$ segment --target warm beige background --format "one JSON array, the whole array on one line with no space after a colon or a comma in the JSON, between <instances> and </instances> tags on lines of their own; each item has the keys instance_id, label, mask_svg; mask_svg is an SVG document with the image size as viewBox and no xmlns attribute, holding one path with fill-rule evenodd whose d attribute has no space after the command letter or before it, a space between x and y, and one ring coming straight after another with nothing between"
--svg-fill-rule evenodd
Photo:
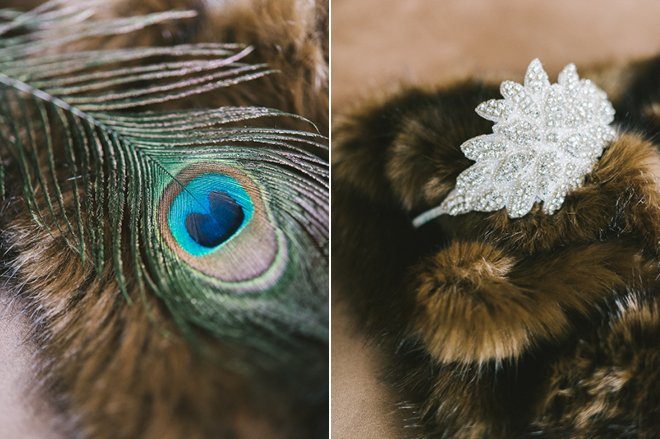
<instances>
[{"instance_id":1,"label":"warm beige background","mask_svg":"<svg viewBox=\"0 0 660 439\"><path fill-rule=\"evenodd\" d=\"M444 81L468 72L496 75L509 71L522 72L533 57L539 57L550 71L556 71L569 62L586 63L635 58L653 54L660 49L660 0L600 0L596 1L556 0L531 1L526 0L489 1L485 0L332 0L332 96L333 118L355 102L357 97L389 87L400 81ZM354 330L345 309L333 298L332 335L332 417L333 439L383 439L399 437L392 398L387 397L387 389L378 382L378 355Z\"/></svg>"},{"instance_id":2,"label":"warm beige background","mask_svg":"<svg viewBox=\"0 0 660 439\"><path fill-rule=\"evenodd\" d=\"M30 369L32 352L29 341L26 340L29 330L24 319L17 310L16 303L11 301L7 292L0 288L0 439L53 439L57 437L52 431L52 415L45 410L37 408L43 405L35 400L33 391L35 382Z\"/></svg>"}]
</instances>

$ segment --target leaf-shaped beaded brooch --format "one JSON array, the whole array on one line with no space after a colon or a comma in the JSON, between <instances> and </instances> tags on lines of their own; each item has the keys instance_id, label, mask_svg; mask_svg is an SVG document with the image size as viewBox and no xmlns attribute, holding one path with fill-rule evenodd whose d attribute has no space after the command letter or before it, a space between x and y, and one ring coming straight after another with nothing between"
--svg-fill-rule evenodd
<instances>
[{"instance_id":1,"label":"leaf-shaped beaded brooch","mask_svg":"<svg viewBox=\"0 0 660 439\"><path fill-rule=\"evenodd\" d=\"M458 176L455 187L440 205L423 213L414 219L413 224L418 227L443 214L457 215L473 211L490 212L505 208L510 218L519 218L529 213L535 202L542 202L544 213L552 214L561 207L568 192L581 185L586 174L590 172L605 148L616 136L616 131L610 125L614 117L614 110L606 94L588 79L579 79L574 63L567 65L558 76L558 83L551 85L539 59L534 59L529 65L522 85L512 81L504 81L499 88L504 99L493 99L482 103L475 110L480 116L494 122L493 133L471 138L459 146L466 157L476 162Z\"/></svg>"}]
</instances>

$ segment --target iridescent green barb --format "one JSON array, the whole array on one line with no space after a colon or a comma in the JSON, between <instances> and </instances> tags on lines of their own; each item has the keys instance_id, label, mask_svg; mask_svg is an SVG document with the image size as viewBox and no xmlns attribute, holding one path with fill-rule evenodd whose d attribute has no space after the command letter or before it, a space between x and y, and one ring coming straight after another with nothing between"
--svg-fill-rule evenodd
<instances>
[{"instance_id":1,"label":"iridescent green barb","mask_svg":"<svg viewBox=\"0 0 660 439\"><path fill-rule=\"evenodd\" d=\"M294 334L325 341L327 334L328 162L320 157L326 140L316 133L258 127L239 123L265 117L291 117L275 109L240 107L161 112L145 111L144 107L183 98L269 75L267 66L244 63L252 48L233 44L205 44L102 50L67 51L68 47L88 38L130 33L153 24L192 16L191 11L176 11L112 20L93 19L89 3L59 8L60 1L51 1L24 15L0 9L0 156L7 167L4 172L17 174L23 197L35 221L46 229L57 230L87 263L93 263L99 272L111 266L120 290L130 299L140 290L156 292L168 306L177 322L201 326L220 336L263 345L256 334L269 334L285 341Z\"/></svg>"}]
</instances>

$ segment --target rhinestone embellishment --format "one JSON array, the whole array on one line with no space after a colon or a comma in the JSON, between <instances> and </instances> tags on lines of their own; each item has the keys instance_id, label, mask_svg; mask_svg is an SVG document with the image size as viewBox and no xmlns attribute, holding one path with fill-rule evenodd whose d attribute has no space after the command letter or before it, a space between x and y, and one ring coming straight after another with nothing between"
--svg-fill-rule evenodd
<instances>
[{"instance_id":1,"label":"rhinestone embellishment","mask_svg":"<svg viewBox=\"0 0 660 439\"><path fill-rule=\"evenodd\" d=\"M535 202L541 202L544 213L553 214L561 207L568 192L581 185L586 174L591 171L606 146L616 138L616 130L610 126L614 118L614 110L606 94L588 79L579 79L574 63L567 65L560 73L556 84L551 85L539 59L534 59L529 65L522 85L512 81L504 81L499 88L504 99L493 99L477 105L476 112L483 118L495 122L492 133L469 139L460 146L463 154L476 162L458 176L455 187L440 205L418 216L413 222L416 228L442 214L457 215L473 211L489 212L505 208L510 218L519 218L529 213Z\"/></svg>"}]
</instances>

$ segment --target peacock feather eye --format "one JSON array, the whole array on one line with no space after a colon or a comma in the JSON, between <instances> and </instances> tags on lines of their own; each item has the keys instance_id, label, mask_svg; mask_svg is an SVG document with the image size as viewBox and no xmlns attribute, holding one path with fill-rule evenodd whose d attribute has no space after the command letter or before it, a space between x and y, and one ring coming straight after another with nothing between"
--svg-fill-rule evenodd
<instances>
[{"instance_id":1,"label":"peacock feather eye","mask_svg":"<svg viewBox=\"0 0 660 439\"><path fill-rule=\"evenodd\" d=\"M210 173L197 176L185 185L175 198L170 207L168 217L168 226L174 238L181 248L194 256L202 256L217 250L224 244L242 231L252 218L254 211L254 206L249 195L236 179L230 176L216 173Z\"/></svg>"},{"instance_id":2,"label":"peacock feather eye","mask_svg":"<svg viewBox=\"0 0 660 439\"><path fill-rule=\"evenodd\" d=\"M230 286L243 288L250 285L267 286L280 276L286 257L286 245L262 196L262 192L257 182L246 173L233 167L212 163L201 163L183 168L164 189L159 208L162 233L170 249L191 267Z\"/></svg>"}]
</instances>

